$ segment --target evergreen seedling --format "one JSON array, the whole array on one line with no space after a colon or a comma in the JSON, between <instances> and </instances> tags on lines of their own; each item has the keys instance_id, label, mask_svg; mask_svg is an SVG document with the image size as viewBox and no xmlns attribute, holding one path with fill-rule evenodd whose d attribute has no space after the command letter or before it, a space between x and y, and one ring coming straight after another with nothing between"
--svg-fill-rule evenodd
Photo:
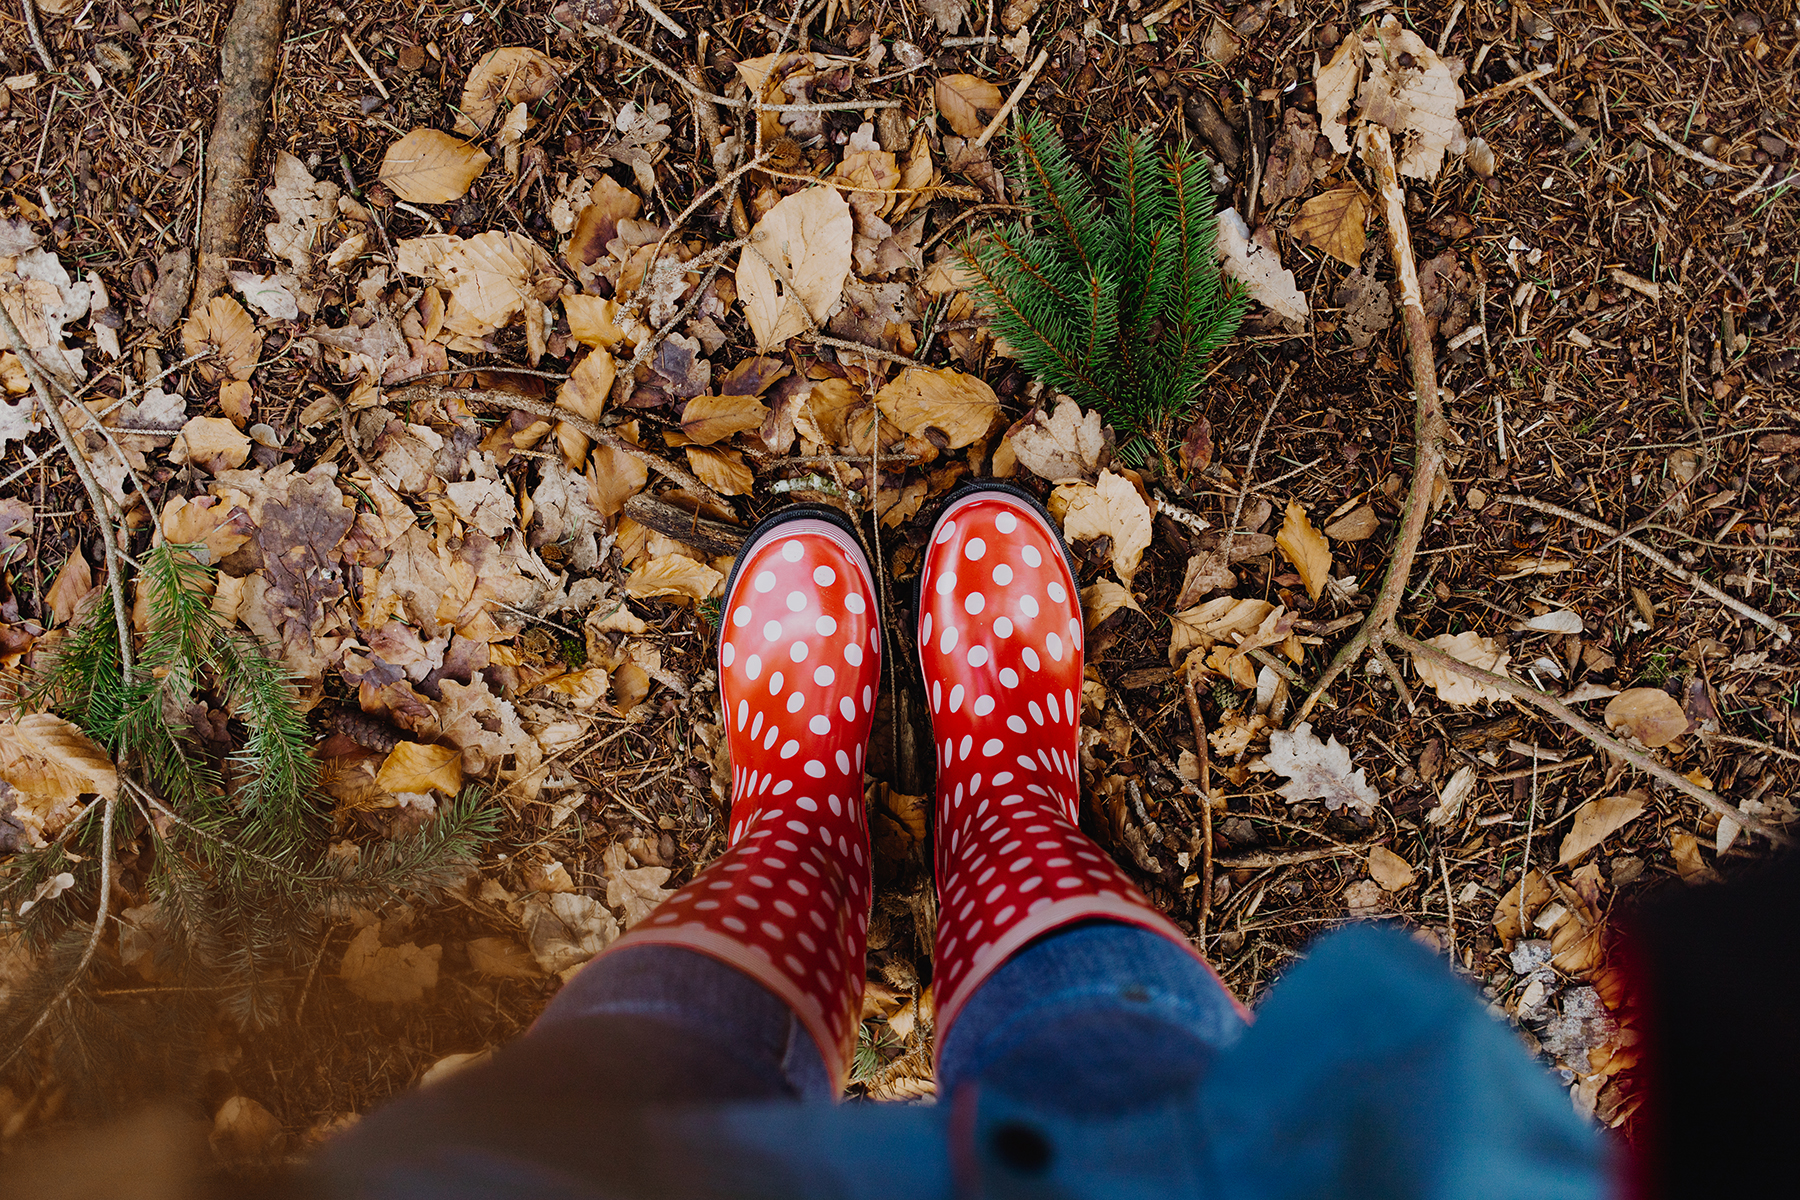
<instances>
[{"instance_id":1,"label":"evergreen seedling","mask_svg":"<svg viewBox=\"0 0 1800 1200\"><path fill-rule=\"evenodd\" d=\"M992 327L1029 371L1052 388L1101 413L1120 431L1153 437L1192 405L1206 377L1208 359L1234 332L1248 301L1221 278L1213 253L1216 227L1209 163L1184 144L1157 151L1140 135L1121 129L1105 143L1107 197L1073 160L1047 119L1026 116L1018 121L1011 175L1021 180L1028 221L993 232L963 248L964 263L975 277L974 290L992 316Z\"/></svg>"}]
</instances>

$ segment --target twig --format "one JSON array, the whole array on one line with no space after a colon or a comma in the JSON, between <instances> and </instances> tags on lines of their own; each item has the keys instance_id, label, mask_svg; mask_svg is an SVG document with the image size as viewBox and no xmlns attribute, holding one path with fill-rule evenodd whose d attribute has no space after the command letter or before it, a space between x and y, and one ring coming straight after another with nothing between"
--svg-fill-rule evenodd
<instances>
[{"instance_id":1,"label":"twig","mask_svg":"<svg viewBox=\"0 0 1800 1200\"><path fill-rule=\"evenodd\" d=\"M1206 796L1198 790L1196 785L1182 776L1177 765L1156 745L1131 714L1115 687L1111 689L1110 701L1140 741L1178 785L1205 805ZM1194 817L1177 792L1170 795L1185 820L1191 822Z\"/></svg>"},{"instance_id":2,"label":"twig","mask_svg":"<svg viewBox=\"0 0 1800 1200\"><path fill-rule=\"evenodd\" d=\"M51 394L46 375L4 305L0 303L0 325L33 385L39 405L75 467L87 493L102 540L114 618L120 645L122 677L129 684L133 676L132 626L124 591L124 576L112 520L108 514L106 496L62 417L57 403Z\"/></svg>"},{"instance_id":3,"label":"twig","mask_svg":"<svg viewBox=\"0 0 1800 1200\"><path fill-rule=\"evenodd\" d=\"M1041 48L1002 106L972 144L977 148L983 148L1011 114L1046 63L1049 55L1049 48Z\"/></svg>"},{"instance_id":4,"label":"twig","mask_svg":"<svg viewBox=\"0 0 1800 1200\"><path fill-rule=\"evenodd\" d=\"M1365 126L1363 154L1374 173L1384 204L1391 253L1400 285L1410 369L1416 392L1414 469L1390 562L1374 604L1355 635L1340 649L1294 716L1295 725L1306 720L1329 686L1370 647L1391 637L1443 470L1443 441L1447 427L1437 387L1431 337L1423 308L1421 290L1388 130L1378 125ZM1396 671L1390 671L1402 696L1408 695Z\"/></svg>"},{"instance_id":5,"label":"twig","mask_svg":"<svg viewBox=\"0 0 1800 1200\"><path fill-rule=\"evenodd\" d=\"M1231 520L1220 546L1223 564L1229 565L1232 546L1239 528L1242 512L1247 498L1255 490L1251 485L1261 445L1267 429L1297 369L1298 363L1290 365L1280 384L1271 398L1251 443L1243 482L1238 491Z\"/></svg>"},{"instance_id":6,"label":"twig","mask_svg":"<svg viewBox=\"0 0 1800 1200\"><path fill-rule=\"evenodd\" d=\"M600 31L602 39L649 63L695 97L732 109L752 109L759 112L818 112L897 108L905 106L908 102L903 100L857 100L792 104L770 104L751 99L739 100L712 93L697 85L653 54L603 28Z\"/></svg>"},{"instance_id":7,"label":"twig","mask_svg":"<svg viewBox=\"0 0 1800 1200\"><path fill-rule=\"evenodd\" d=\"M369 79L384 101L392 98L389 91L376 73L360 53L350 38L348 32L340 31L340 37L348 53Z\"/></svg>"},{"instance_id":8,"label":"twig","mask_svg":"<svg viewBox=\"0 0 1800 1200\"><path fill-rule=\"evenodd\" d=\"M675 37L685 39L690 36L688 31L681 25L668 16L660 7L648 0L635 0L639 7L656 22Z\"/></svg>"},{"instance_id":9,"label":"twig","mask_svg":"<svg viewBox=\"0 0 1800 1200\"><path fill-rule=\"evenodd\" d=\"M1214 862L1210 790L1210 755L1204 719L1200 707L1193 671L1194 658L1189 657L1183 671L1183 684L1192 727L1196 741L1196 750L1201 772L1201 881L1202 895L1196 920L1197 937L1203 944L1212 903Z\"/></svg>"},{"instance_id":10,"label":"twig","mask_svg":"<svg viewBox=\"0 0 1800 1200\"><path fill-rule=\"evenodd\" d=\"M1506 95L1515 90L1529 86L1537 80L1554 73L1556 68L1554 64L1540 66L1521 73L1460 103L1458 108L1471 108Z\"/></svg>"},{"instance_id":11,"label":"twig","mask_svg":"<svg viewBox=\"0 0 1800 1200\"><path fill-rule=\"evenodd\" d=\"M1357 854L1360 848L1350 845L1338 845L1304 850L1257 853L1217 859L1216 865L1228 870L1247 869L1265 869L1302 864L1329 858Z\"/></svg>"},{"instance_id":12,"label":"twig","mask_svg":"<svg viewBox=\"0 0 1800 1200\"><path fill-rule=\"evenodd\" d=\"M829 336L822 333L814 332L809 335L808 339L815 344L826 346L842 351L865 355L869 357L896 363L910 368L931 369L928 364L909 357L857 342Z\"/></svg>"},{"instance_id":13,"label":"twig","mask_svg":"<svg viewBox=\"0 0 1800 1200\"><path fill-rule=\"evenodd\" d=\"M1746 747L1768 753L1794 761L1800 761L1800 754L1756 740L1730 735L1714 734L1708 740Z\"/></svg>"},{"instance_id":14,"label":"twig","mask_svg":"<svg viewBox=\"0 0 1800 1200\"><path fill-rule=\"evenodd\" d=\"M1529 91L1557 120L1567 130L1584 146L1591 144L1593 136L1554 101L1535 81L1525 80L1521 85ZM1515 58L1508 54L1507 62L1517 77L1527 74Z\"/></svg>"},{"instance_id":15,"label":"twig","mask_svg":"<svg viewBox=\"0 0 1800 1200\"><path fill-rule=\"evenodd\" d=\"M1423 662L1468 677L1542 710L1609 753L1625 760L1629 765L1670 785L1714 812L1783 846L1794 842L1787 834L1745 813L1670 768L1632 748L1594 724L1557 699L1507 676L1490 672L1453 658L1427 643L1392 630L1385 640Z\"/></svg>"},{"instance_id":16,"label":"twig","mask_svg":"<svg viewBox=\"0 0 1800 1200\"><path fill-rule=\"evenodd\" d=\"M1714 170L1727 173L1749 170L1749 168L1726 163L1686 147L1661 130L1654 120L1647 118L1640 122L1640 126L1667 149L1681 157Z\"/></svg>"},{"instance_id":17,"label":"twig","mask_svg":"<svg viewBox=\"0 0 1800 1200\"><path fill-rule=\"evenodd\" d=\"M47 72L54 73L58 70L55 60L45 42L40 28L34 0L22 0L23 14L30 42Z\"/></svg>"},{"instance_id":18,"label":"twig","mask_svg":"<svg viewBox=\"0 0 1800 1200\"><path fill-rule=\"evenodd\" d=\"M1564 519L1626 545L1651 561L1681 582L1720 602L1741 616L1765 627L1784 644L1792 639L1792 630L1784 623L1737 600L1633 537L1585 515L1553 504L1518 495L1505 495L1497 498L1502 503L1525 507Z\"/></svg>"},{"instance_id":19,"label":"twig","mask_svg":"<svg viewBox=\"0 0 1800 1200\"><path fill-rule=\"evenodd\" d=\"M400 388L388 394L398 402L449 400L503 409L517 409L565 423L593 441L636 458L649 468L702 499L729 509L729 502L688 471L638 446L611 430L600 426L568 410L544 401L512 393L492 392L476 389L446 388L422 384Z\"/></svg>"}]
</instances>

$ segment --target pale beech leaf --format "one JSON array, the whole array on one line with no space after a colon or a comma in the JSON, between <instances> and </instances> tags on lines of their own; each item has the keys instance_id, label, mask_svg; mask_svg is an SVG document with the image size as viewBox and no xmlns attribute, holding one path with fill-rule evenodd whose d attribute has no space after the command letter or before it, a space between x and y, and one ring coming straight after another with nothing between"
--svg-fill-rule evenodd
<instances>
[{"instance_id":1,"label":"pale beech leaf","mask_svg":"<svg viewBox=\"0 0 1800 1200\"><path fill-rule=\"evenodd\" d=\"M1455 706L1470 706L1485 701L1496 701L1505 698L1505 693L1476 679L1416 658L1413 665L1421 681L1434 688L1440 699ZM1505 674L1511 656L1503 651L1497 642L1471 630L1455 635L1446 634L1427 639L1427 643L1452 658L1495 674Z\"/></svg>"},{"instance_id":2,"label":"pale beech leaf","mask_svg":"<svg viewBox=\"0 0 1800 1200\"><path fill-rule=\"evenodd\" d=\"M834 188L811 188L781 199L756 225L741 256L735 282L760 352L770 350L813 325L823 326L838 303L851 268L854 222L849 205Z\"/></svg>"},{"instance_id":3,"label":"pale beech leaf","mask_svg":"<svg viewBox=\"0 0 1800 1200\"><path fill-rule=\"evenodd\" d=\"M1293 731L1275 730L1270 733L1270 746L1263 760L1271 770L1290 779L1277 791L1291 802L1321 798L1329 809L1350 807L1365 813L1372 811L1380 799L1378 792L1366 781L1364 768L1354 768L1349 750L1332 737L1322 744L1308 723L1302 723Z\"/></svg>"},{"instance_id":4,"label":"pale beech leaf","mask_svg":"<svg viewBox=\"0 0 1800 1200\"><path fill-rule=\"evenodd\" d=\"M380 181L402 200L417 204L447 203L461 198L492 159L477 144L438 130L422 127L414 129L388 149L379 172Z\"/></svg>"}]
</instances>

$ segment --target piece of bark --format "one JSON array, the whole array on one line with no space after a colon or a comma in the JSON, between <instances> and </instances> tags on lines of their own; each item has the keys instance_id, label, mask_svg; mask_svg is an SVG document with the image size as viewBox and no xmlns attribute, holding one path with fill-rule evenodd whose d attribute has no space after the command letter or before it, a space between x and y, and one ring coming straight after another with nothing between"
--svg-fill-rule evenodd
<instances>
[{"instance_id":1,"label":"piece of bark","mask_svg":"<svg viewBox=\"0 0 1800 1200\"><path fill-rule=\"evenodd\" d=\"M192 252L185 245L164 253L157 260L157 278L154 286L145 301L145 317L154 327L164 330L170 329L180 320L186 308L194 276L194 266Z\"/></svg>"},{"instance_id":2,"label":"piece of bark","mask_svg":"<svg viewBox=\"0 0 1800 1200\"><path fill-rule=\"evenodd\" d=\"M623 510L624 514L646 527L710 555L735 555L743 544L745 530L723 522L699 516L682 508L659 501L643 492L626 499Z\"/></svg>"},{"instance_id":3,"label":"piece of bark","mask_svg":"<svg viewBox=\"0 0 1800 1200\"><path fill-rule=\"evenodd\" d=\"M239 253L243 223L253 197L257 154L268 122L269 104L279 63L289 0L239 0L220 46L220 90L213 131L207 147L206 182L200 227L197 277L189 308L194 312L227 287L230 260Z\"/></svg>"}]
</instances>

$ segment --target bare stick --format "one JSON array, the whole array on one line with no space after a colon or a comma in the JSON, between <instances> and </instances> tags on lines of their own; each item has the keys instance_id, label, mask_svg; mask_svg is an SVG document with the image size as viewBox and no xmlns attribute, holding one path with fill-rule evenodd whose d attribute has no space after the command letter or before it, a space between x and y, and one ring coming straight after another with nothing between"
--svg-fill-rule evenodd
<instances>
[{"instance_id":1,"label":"bare stick","mask_svg":"<svg viewBox=\"0 0 1800 1200\"><path fill-rule=\"evenodd\" d=\"M659 7L650 0L635 0L639 7L657 23L674 36L678 38L686 38L690 35L685 28L671 18Z\"/></svg>"},{"instance_id":2,"label":"bare stick","mask_svg":"<svg viewBox=\"0 0 1800 1200\"><path fill-rule=\"evenodd\" d=\"M30 42L47 72L55 73L58 69L55 61L44 40L39 24L34 0L22 0L23 14Z\"/></svg>"},{"instance_id":3,"label":"bare stick","mask_svg":"<svg viewBox=\"0 0 1800 1200\"><path fill-rule=\"evenodd\" d=\"M1554 64L1537 66L1459 103L1458 108L1472 108L1481 104L1501 97L1511 92L1525 87L1553 73L1556 69Z\"/></svg>"},{"instance_id":4,"label":"bare stick","mask_svg":"<svg viewBox=\"0 0 1800 1200\"><path fill-rule=\"evenodd\" d=\"M1046 47L1040 50L1022 76L1002 106L972 144L977 148L983 148L1014 110L1047 61L1050 50Z\"/></svg>"},{"instance_id":5,"label":"bare stick","mask_svg":"<svg viewBox=\"0 0 1800 1200\"><path fill-rule=\"evenodd\" d=\"M1197 934L1203 945L1212 901L1214 864L1212 838L1212 818L1210 798L1210 755L1204 719L1200 709L1192 664L1195 660L1190 656L1183 672L1183 683L1201 771L1200 789L1201 831L1201 883L1202 893L1196 923Z\"/></svg>"},{"instance_id":6,"label":"bare stick","mask_svg":"<svg viewBox=\"0 0 1800 1200\"><path fill-rule=\"evenodd\" d=\"M403 403L418 400L454 400L493 408L516 409L566 423L595 442L619 451L639 460L649 468L700 498L729 510L729 501L686 470L642 448L609 429L602 427L552 403L511 393L473 389L444 388L427 385L413 385L389 393L393 398Z\"/></svg>"},{"instance_id":7,"label":"bare stick","mask_svg":"<svg viewBox=\"0 0 1800 1200\"><path fill-rule=\"evenodd\" d=\"M1330 685L1372 645L1392 633L1443 470L1443 440L1447 426L1440 406L1430 333L1423 308L1421 290L1388 130L1377 124L1364 127L1364 159L1374 173L1384 205L1391 254L1400 285L1410 369L1415 387L1415 454L1413 474L1390 562L1373 606L1355 635L1341 648L1296 713L1294 723L1304 722Z\"/></svg>"},{"instance_id":8,"label":"bare stick","mask_svg":"<svg viewBox=\"0 0 1800 1200\"><path fill-rule=\"evenodd\" d=\"M1497 498L1502 503L1525 507L1564 519L1624 544L1654 563L1679 581L1718 601L1745 618L1763 626L1785 644L1793 638L1792 630L1784 623L1737 600L1628 534L1582 514L1553 504L1518 495L1505 495Z\"/></svg>"},{"instance_id":9,"label":"bare stick","mask_svg":"<svg viewBox=\"0 0 1800 1200\"><path fill-rule=\"evenodd\" d=\"M1713 170L1730 173L1752 169L1726 163L1688 148L1668 135L1651 119L1645 118L1639 125L1667 149L1679 156Z\"/></svg>"},{"instance_id":10,"label":"bare stick","mask_svg":"<svg viewBox=\"0 0 1800 1200\"><path fill-rule=\"evenodd\" d=\"M694 96L724 107L771 112L817 112L896 108L902 107L908 102L903 100L858 100L796 104L768 104L749 99L739 100L717 95L695 84L653 54L603 28L600 31L602 39L649 63Z\"/></svg>"},{"instance_id":11,"label":"bare stick","mask_svg":"<svg viewBox=\"0 0 1800 1200\"><path fill-rule=\"evenodd\" d=\"M1707 789L1698 786L1679 773L1632 748L1583 717L1561 701L1507 676L1489 672L1454 658L1427 643L1391 630L1384 640L1412 655L1414 659L1474 679L1551 715L1604 750L1698 801L1707 809L1784 846L1794 842L1787 834L1743 812Z\"/></svg>"}]
</instances>

